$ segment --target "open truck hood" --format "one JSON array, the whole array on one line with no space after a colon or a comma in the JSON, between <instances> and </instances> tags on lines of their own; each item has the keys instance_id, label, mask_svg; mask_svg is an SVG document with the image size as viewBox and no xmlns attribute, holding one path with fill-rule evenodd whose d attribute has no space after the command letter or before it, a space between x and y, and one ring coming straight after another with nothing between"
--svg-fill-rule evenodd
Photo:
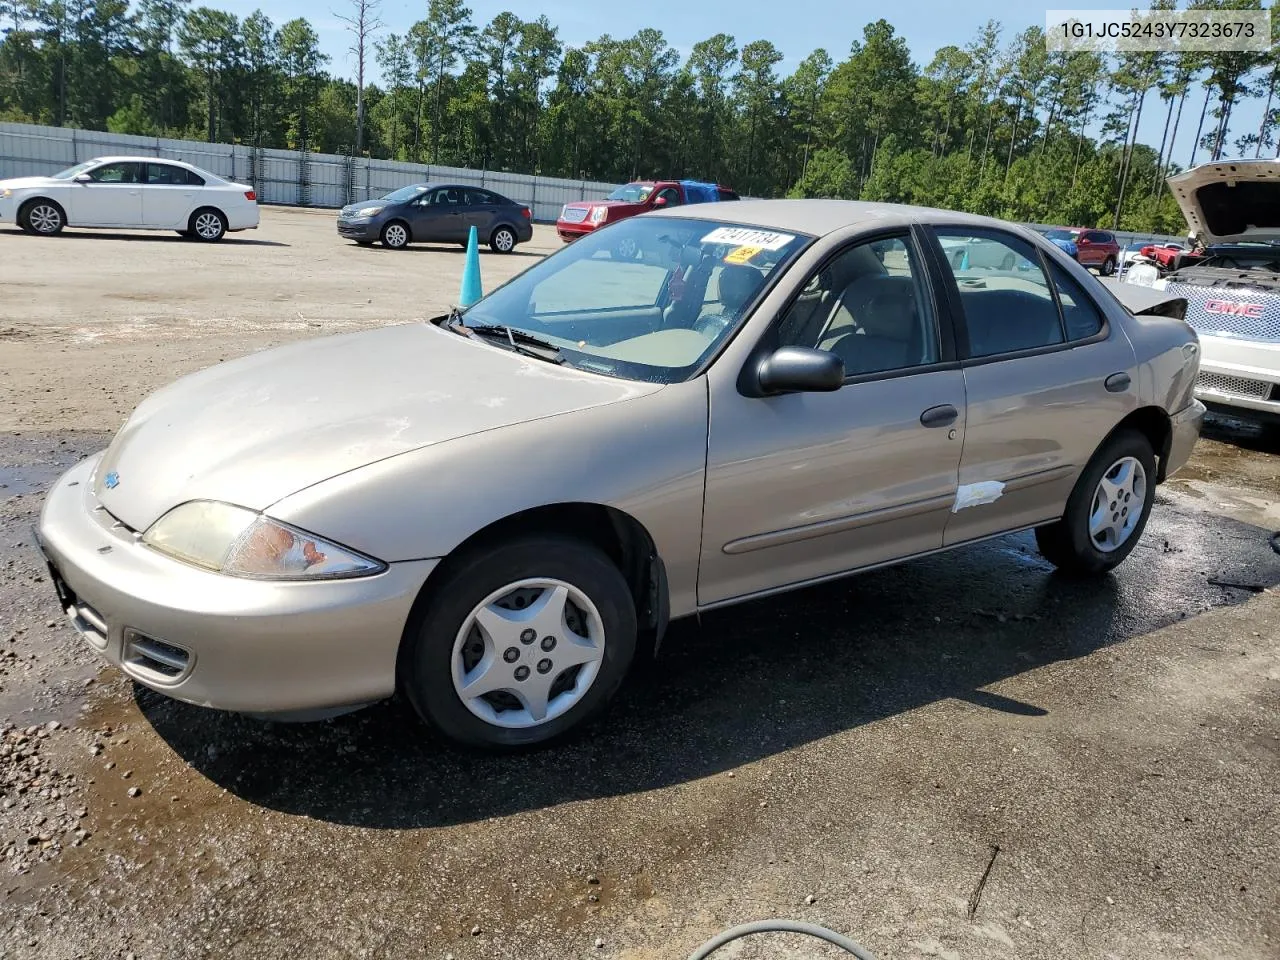
<instances>
[{"instance_id":1,"label":"open truck hood","mask_svg":"<svg viewBox=\"0 0 1280 960\"><path fill-rule=\"evenodd\" d=\"M1205 245L1231 242L1280 240L1280 160L1236 160L1203 164L1166 180L1191 230Z\"/></svg>"}]
</instances>

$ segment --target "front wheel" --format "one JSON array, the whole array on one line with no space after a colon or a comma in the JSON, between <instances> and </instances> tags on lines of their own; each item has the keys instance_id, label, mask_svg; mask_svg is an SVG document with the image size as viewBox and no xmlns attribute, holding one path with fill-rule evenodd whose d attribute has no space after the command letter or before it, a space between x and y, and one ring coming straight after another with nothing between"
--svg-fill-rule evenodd
<instances>
[{"instance_id":1,"label":"front wheel","mask_svg":"<svg viewBox=\"0 0 1280 960\"><path fill-rule=\"evenodd\" d=\"M211 208L205 208L195 212L190 219L189 229L195 238L204 242L215 242L221 240L227 231L227 222L224 216L218 211Z\"/></svg>"},{"instance_id":2,"label":"front wheel","mask_svg":"<svg viewBox=\"0 0 1280 960\"><path fill-rule=\"evenodd\" d=\"M19 223L26 232L38 235L49 236L59 233L65 225L66 219L61 207L52 201L40 199L32 202L24 208L19 218Z\"/></svg>"},{"instance_id":3,"label":"front wheel","mask_svg":"<svg viewBox=\"0 0 1280 960\"><path fill-rule=\"evenodd\" d=\"M408 245L410 237L407 225L400 221L393 221L385 225L381 233L381 240L384 247L391 249L402 249Z\"/></svg>"},{"instance_id":4,"label":"front wheel","mask_svg":"<svg viewBox=\"0 0 1280 960\"><path fill-rule=\"evenodd\" d=\"M622 682L635 652L637 627L634 601L621 571L597 548L570 538L531 535L462 559L433 591L432 598L408 630L401 685L420 716L448 739L464 745L492 749L509 749L542 743L566 734L604 707Z\"/></svg>"},{"instance_id":5,"label":"front wheel","mask_svg":"<svg viewBox=\"0 0 1280 960\"><path fill-rule=\"evenodd\" d=\"M494 231L491 237L490 242L491 249L495 252L500 253L509 253L513 251L516 245L517 241L515 234L509 227L501 226Z\"/></svg>"},{"instance_id":6,"label":"front wheel","mask_svg":"<svg viewBox=\"0 0 1280 960\"><path fill-rule=\"evenodd\" d=\"M1075 575L1095 575L1107 572L1120 564L1134 548L1144 530L1154 498L1156 473L1155 455L1148 439L1137 431L1125 430L1114 435L1097 451L1081 475L1069 498L1062 520L1036 529L1037 543L1043 556L1064 572Z\"/></svg>"}]
</instances>

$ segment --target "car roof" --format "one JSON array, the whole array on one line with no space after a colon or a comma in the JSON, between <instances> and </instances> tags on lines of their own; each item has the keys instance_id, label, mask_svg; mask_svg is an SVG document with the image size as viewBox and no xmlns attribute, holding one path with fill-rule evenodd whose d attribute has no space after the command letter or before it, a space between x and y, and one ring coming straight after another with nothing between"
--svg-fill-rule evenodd
<instances>
[{"instance_id":1,"label":"car roof","mask_svg":"<svg viewBox=\"0 0 1280 960\"><path fill-rule=\"evenodd\" d=\"M781 199L777 200L739 200L728 206L714 203L685 205L650 212L644 216L723 221L745 226L822 236L856 225L891 227L904 227L922 221L934 224L993 228L1026 233L1024 229L1010 222L988 217L935 208L889 203L816 199Z\"/></svg>"},{"instance_id":2,"label":"car roof","mask_svg":"<svg viewBox=\"0 0 1280 960\"><path fill-rule=\"evenodd\" d=\"M211 173L188 162L175 159L151 156L116 155L93 157L89 162L101 163L108 162L144 162L169 164L204 173Z\"/></svg>"}]
</instances>

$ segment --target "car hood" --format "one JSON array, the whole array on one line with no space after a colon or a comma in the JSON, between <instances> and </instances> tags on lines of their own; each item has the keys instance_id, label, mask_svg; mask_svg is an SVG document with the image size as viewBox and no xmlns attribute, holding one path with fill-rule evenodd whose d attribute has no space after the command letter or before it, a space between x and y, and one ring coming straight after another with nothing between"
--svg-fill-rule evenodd
<instances>
[{"instance_id":1,"label":"car hood","mask_svg":"<svg viewBox=\"0 0 1280 960\"><path fill-rule=\"evenodd\" d=\"M628 399L660 390L661 385L613 379L556 365L463 337L429 324L411 324L307 341L257 353L183 378L144 399L113 440L95 471L94 490L101 503L114 517L135 530L144 530L169 509L188 500L216 499L259 510L310 485L379 460L458 437ZM510 470L512 482L518 482L518 469L495 458L495 469Z\"/></svg>"},{"instance_id":2,"label":"car hood","mask_svg":"<svg viewBox=\"0 0 1280 960\"><path fill-rule=\"evenodd\" d=\"M351 216L360 210L371 207L377 207L381 210L394 205L391 201L379 200L366 200L366 201L349 204L342 207L339 215Z\"/></svg>"},{"instance_id":3,"label":"car hood","mask_svg":"<svg viewBox=\"0 0 1280 960\"><path fill-rule=\"evenodd\" d=\"M604 207L608 208L642 206L642 202L633 202L613 200L599 200L595 201L587 201L571 202L564 205L567 207L581 209L589 209L595 207Z\"/></svg>"},{"instance_id":4,"label":"car hood","mask_svg":"<svg viewBox=\"0 0 1280 960\"><path fill-rule=\"evenodd\" d=\"M1205 164L1171 177L1167 181L1192 232L1205 244L1250 240L1262 241L1280 239L1280 160L1238 160Z\"/></svg>"},{"instance_id":5,"label":"car hood","mask_svg":"<svg viewBox=\"0 0 1280 960\"><path fill-rule=\"evenodd\" d=\"M59 185L66 186L68 182L40 176L12 178L0 180L0 189L17 189L35 187L45 187L53 185Z\"/></svg>"}]
</instances>

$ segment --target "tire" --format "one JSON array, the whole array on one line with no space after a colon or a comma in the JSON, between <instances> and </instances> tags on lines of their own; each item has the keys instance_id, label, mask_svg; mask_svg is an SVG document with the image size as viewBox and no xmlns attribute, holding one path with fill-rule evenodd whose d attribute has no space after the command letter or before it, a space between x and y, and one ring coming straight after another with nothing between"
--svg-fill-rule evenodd
<instances>
[{"instance_id":1,"label":"tire","mask_svg":"<svg viewBox=\"0 0 1280 960\"><path fill-rule=\"evenodd\" d=\"M1100 268L1100 274L1103 276L1110 276L1115 272L1116 266L1116 261L1114 257L1108 257L1103 263Z\"/></svg>"},{"instance_id":2,"label":"tire","mask_svg":"<svg viewBox=\"0 0 1280 960\"><path fill-rule=\"evenodd\" d=\"M37 198L26 203L20 211L18 219L22 229L31 234L43 236L54 236L66 226L66 212L56 202L42 198Z\"/></svg>"},{"instance_id":3,"label":"tire","mask_svg":"<svg viewBox=\"0 0 1280 960\"><path fill-rule=\"evenodd\" d=\"M1000 267L1003 270L1012 270L1015 260L1013 253L1009 253L1002 259Z\"/></svg>"},{"instance_id":4,"label":"tire","mask_svg":"<svg viewBox=\"0 0 1280 960\"><path fill-rule=\"evenodd\" d=\"M512 253L518 243L514 230L507 226L500 226L493 231L490 240L490 248L497 253Z\"/></svg>"},{"instance_id":5,"label":"tire","mask_svg":"<svg viewBox=\"0 0 1280 960\"><path fill-rule=\"evenodd\" d=\"M401 686L421 718L446 738L458 744L490 750L509 750L557 740L603 709L623 681L635 653L637 626L634 600L620 570L597 547L566 537L529 535L459 559L410 623L402 661ZM464 698L463 685L491 676L492 692ZM488 618L495 632L485 634L476 623L477 613ZM533 613L545 599L551 604L541 625ZM573 641L547 631L561 628L577 634ZM537 717L540 690L546 701L540 721ZM567 655L573 661L560 669L555 658ZM504 608L522 616L491 613ZM566 610L572 612L574 627L564 619Z\"/></svg>"},{"instance_id":6,"label":"tire","mask_svg":"<svg viewBox=\"0 0 1280 960\"><path fill-rule=\"evenodd\" d=\"M1105 573L1116 567L1129 555L1144 531L1154 499L1156 470L1155 455L1148 439L1137 431L1125 429L1113 435L1096 452L1082 473L1069 498L1062 520L1036 529L1036 538L1041 554L1064 573L1077 576L1091 576ZM1109 504L1097 499L1106 492L1102 485L1103 478L1121 481L1120 496ZM1102 507L1101 521L1106 524L1100 536L1090 520L1097 506ZM1135 520L1132 513L1133 502L1141 496L1141 504ZM1121 472L1125 469L1133 471L1127 485ZM1108 510L1116 520L1107 519Z\"/></svg>"},{"instance_id":7,"label":"tire","mask_svg":"<svg viewBox=\"0 0 1280 960\"><path fill-rule=\"evenodd\" d=\"M614 257L621 260L630 261L635 260L639 252L635 239L628 237L621 240L614 246L613 251Z\"/></svg>"},{"instance_id":8,"label":"tire","mask_svg":"<svg viewBox=\"0 0 1280 960\"><path fill-rule=\"evenodd\" d=\"M192 237L200 241L210 243L220 241L227 231L227 221L225 216L215 208L206 207L196 210L191 216L188 228Z\"/></svg>"},{"instance_id":9,"label":"tire","mask_svg":"<svg viewBox=\"0 0 1280 960\"><path fill-rule=\"evenodd\" d=\"M409 226L402 220L393 220L384 225L380 235L383 246L389 249L403 249L409 244L410 240Z\"/></svg>"}]
</instances>

